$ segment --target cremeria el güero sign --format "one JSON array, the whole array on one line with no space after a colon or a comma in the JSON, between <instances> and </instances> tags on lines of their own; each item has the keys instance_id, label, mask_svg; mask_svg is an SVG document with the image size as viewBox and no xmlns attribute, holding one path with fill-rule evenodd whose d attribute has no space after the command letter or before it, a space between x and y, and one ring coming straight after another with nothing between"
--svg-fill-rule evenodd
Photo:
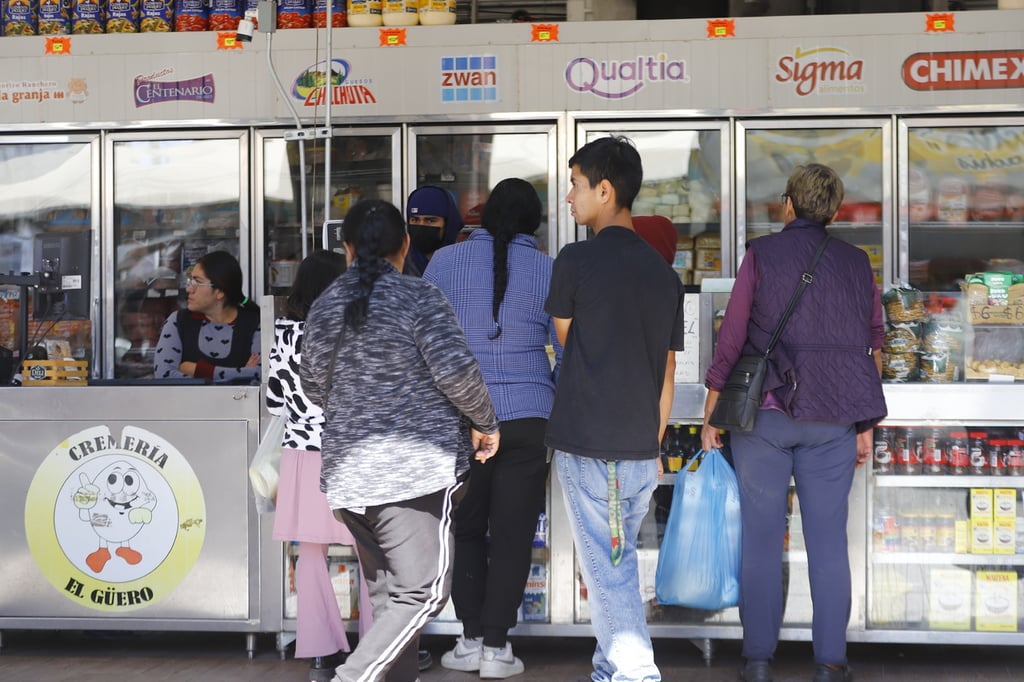
<instances>
[{"instance_id":1,"label":"cremeria el g\u00fcero sign","mask_svg":"<svg viewBox=\"0 0 1024 682\"><path fill-rule=\"evenodd\" d=\"M987 51L943 52L914 53L903 62L902 77L904 82L909 88L920 91L1013 88L1024 88L1024 50L993 50Z\"/></svg>"}]
</instances>

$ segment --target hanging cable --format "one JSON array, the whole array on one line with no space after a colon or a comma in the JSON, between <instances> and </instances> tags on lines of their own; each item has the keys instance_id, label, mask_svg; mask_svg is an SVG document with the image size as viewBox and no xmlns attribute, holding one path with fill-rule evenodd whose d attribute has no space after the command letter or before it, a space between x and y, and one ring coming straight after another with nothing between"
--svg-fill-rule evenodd
<instances>
[{"instance_id":1,"label":"hanging cable","mask_svg":"<svg viewBox=\"0 0 1024 682\"><path fill-rule=\"evenodd\" d=\"M302 260L307 256L308 249L307 245L308 225L306 212L307 198L305 150L305 135L300 134L297 140L299 147L300 191L300 230L301 252ZM273 32L269 31L265 33L267 38L267 62L269 71L281 97L286 103L293 117L297 131L303 132L302 122L291 99L280 80L273 63L272 52L272 38Z\"/></svg>"}]
</instances>

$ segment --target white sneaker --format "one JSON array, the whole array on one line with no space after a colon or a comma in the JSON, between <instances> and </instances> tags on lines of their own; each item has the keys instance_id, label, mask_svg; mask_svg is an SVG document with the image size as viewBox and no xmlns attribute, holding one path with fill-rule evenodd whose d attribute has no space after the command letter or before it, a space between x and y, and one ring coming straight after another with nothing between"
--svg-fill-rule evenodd
<instances>
[{"instance_id":1,"label":"white sneaker","mask_svg":"<svg viewBox=\"0 0 1024 682\"><path fill-rule=\"evenodd\" d=\"M503 648L497 648L484 646L479 663L479 671L481 679L504 679L524 672L524 665L522 661L513 655L511 645L508 641Z\"/></svg>"},{"instance_id":2,"label":"white sneaker","mask_svg":"<svg viewBox=\"0 0 1024 682\"><path fill-rule=\"evenodd\" d=\"M441 666L447 669L468 672L479 671L481 662L482 637L466 639L464 635L460 635L453 650L444 653L441 660Z\"/></svg>"}]
</instances>

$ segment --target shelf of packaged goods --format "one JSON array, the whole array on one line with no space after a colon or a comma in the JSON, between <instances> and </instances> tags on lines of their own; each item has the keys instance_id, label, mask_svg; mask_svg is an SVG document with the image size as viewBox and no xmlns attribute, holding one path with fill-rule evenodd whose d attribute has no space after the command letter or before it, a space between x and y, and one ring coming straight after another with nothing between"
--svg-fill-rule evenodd
<instances>
[{"instance_id":1,"label":"shelf of packaged goods","mask_svg":"<svg viewBox=\"0 0 1024 682\"><path fill-rule=\"evenodd\" d=\"M834 222L829 225L829 230L848 231L863 231L880 230L883 225L879 222ZM748 223L746 228L748 233L761 232L780 232L784 226L781 222L775 223L770 223L759 222L755 223Z\"/></svg>"},{"instance_id":2,"label":"shelf of packaged goods","mask_svg":"<svg viewBox=\"0 0 1024 682\"><path fill-rule=\"evenodd\" d=\"M873 475L873 483L874 487L923 488L1024 488L1024 476L961 475Z\"/></svg>"},{"instance_id":3,"label":"shelf of packaged goods","mask_svg":"<svg viewBox=\"0 0 1024 682\"><path fill-rule=\"evenodd\" d=\"M911 222L909 227L913 230L952 230L969 229L973 231L984 230L1019 230L1024 229L1024 222L1016 221L983 221L949 222L930 221L928 222Z\"/></svg>"},{"instance_id":4,"label":"shelf of packaged goods","mask_svg":"<svg viewBox=\"0 0 1024 682\"><path fill-rule=\"evenodd\" d=\"M987 567L991 566L1006 567L1024 566L1024 554L964 554L908 552L872 552L871 561L875 564L913 565L969 566Z\"/></svg>"}]
</instances>

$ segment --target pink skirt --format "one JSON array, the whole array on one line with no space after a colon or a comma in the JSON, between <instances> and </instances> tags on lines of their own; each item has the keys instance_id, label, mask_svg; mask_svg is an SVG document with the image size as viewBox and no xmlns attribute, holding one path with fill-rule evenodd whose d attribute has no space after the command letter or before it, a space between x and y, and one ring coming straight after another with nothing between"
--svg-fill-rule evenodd
<instances>
[{"instance_id":1,"label":"pink skirt","mask_svg":"<svg viewBox=\"0 0 1024 682\"><path fill-rule=\"evenodd\" d=\"M321 455L319 451L294 450L285 448L282 452L274 526L272 536L274 540L307 542L327 544L355 545L354 539L345 525L334 518L325 495L320 489Z\"/></svg>"}]
</instances>

